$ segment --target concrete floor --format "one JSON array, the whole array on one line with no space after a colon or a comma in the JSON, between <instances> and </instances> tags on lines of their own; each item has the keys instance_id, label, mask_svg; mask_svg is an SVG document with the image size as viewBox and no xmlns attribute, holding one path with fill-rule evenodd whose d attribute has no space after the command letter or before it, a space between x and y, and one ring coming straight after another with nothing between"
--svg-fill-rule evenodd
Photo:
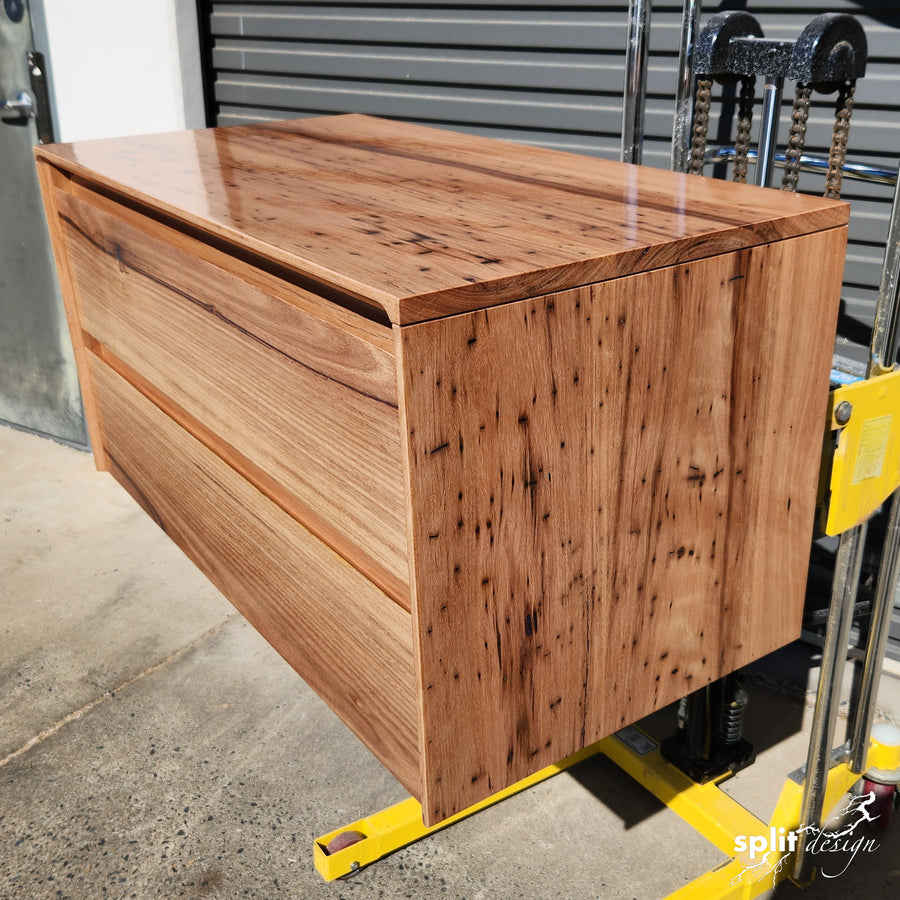
<instances>
[{"instance_id":1,"label":"concrete floor","mask_svg":"<svg viewBox=\"0 0 900 900\"><path fill-rule=\"evenodd\" d=\"M326 885L313 868L311 846L315 837L403 798L400 786L107 475L95 473L90 455L0 426L0 899L68 898L378 898L542 898L655 900L724 861L721 854L601 756L388 858L348 880ZM728 791L766 819L786 774L805 760L810 705L802 698L755 686L745 734L759 749L759 762L728 783ZM880 848L856 857L841 876L816 881L804 898L895 897L900 886L900 827L876 836ZM888 717L900 714L898 681L885 675L878 703ZM789 884L774 891L778 899L801 895Z\"/></svg>"}]
</instances>

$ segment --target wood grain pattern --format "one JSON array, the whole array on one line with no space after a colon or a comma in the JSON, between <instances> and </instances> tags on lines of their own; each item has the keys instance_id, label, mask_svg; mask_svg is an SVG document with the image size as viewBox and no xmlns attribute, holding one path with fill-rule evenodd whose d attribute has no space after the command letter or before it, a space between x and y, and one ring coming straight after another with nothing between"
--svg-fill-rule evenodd
<instances>
[{"instance_id":1,"label":"wood grain pattern","mask_svg":"<svg viewBox=\"0 0 900 900\"><path fill-rule=\"evenodd\" d=\"M109 467L104 452L100 435L94 390L92 385L78 309L72 285L72 277L61 224L56 206L56 198L59 188L69 182L64 174L43 160L37 159L36 167L59 283L73 349L90 445L97 469L105 472Z\"/></svg>"},{"instance_id":2,"label":"wood grain pattern","mask_svg":"<svg viewBox=\"0 0 900 900\"><path fill-rule=\"evenodd\" d=\"M334 305L310 296L240 262L93 194L55 193L81 327L133 373L144 380L144 390L242 472L409 610L404 487L402 482L396 376L392 332L343 310L335 323Z\"/></svg>"},{"instance_id":3,"label":"wood grain pattern","mask_svg":"<svg viewBox=\"0 0 900 900\"><path fill-rule=\"evenodd\" d=\"M316 538L97 358L89 354L92 382L96 388L104 447L114 475L164 530L414 795L420 790L410 616Z\"/></svg>"},{"instance_id":4,"label":"wood grain pattern","mask_svg":"<svg viewBox=\"0 0 900 900\"><path fill-rule=\"evenodd\" d=\"M426 822L436 822L792 639L799 630L847 220L847 205L355 116L37 148L36 152L98 461L111 471L422 802Z\"/></svg>"},{"instance_id":5,"label":"wood grain pattern","mask_svg":"<svg viewBox=\"0 0 900 900\"><path fill-rule=\"evenodd\" d=\"M565 289L847 224L847 204L495 141L354 115L37 148L38 157L107 189L314 280L383 309L394 323L404 324Z\"/></svg>"},{"instance_id":6,"label":"wood grain pattern","mask_svg":"<svg viewBox=\"0 0 900 900\"><path fill-rule=\"evenodd\" d=\"M402 416L408 442L417 662L422 695L423 806L427 822L437 821L782 645L799 634L845 232L839 229L401 330Z\"/></svg>"}]
</instances>

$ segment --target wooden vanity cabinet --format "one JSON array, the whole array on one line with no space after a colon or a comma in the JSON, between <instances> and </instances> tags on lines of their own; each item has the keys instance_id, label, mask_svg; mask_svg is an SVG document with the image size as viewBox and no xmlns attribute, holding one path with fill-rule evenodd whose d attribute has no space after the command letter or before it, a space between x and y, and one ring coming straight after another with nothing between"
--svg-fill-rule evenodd
<instances>
[{"instance_id":1,"label":"wooden vanity cabinet","mask_svg":"<svg viewBox=\"0 0 900 900\"><path fill-rule=\"evenodd\" d=\"M436 822L799 636L848 214L845 204L352 115L40 147L37 162L78 363L95 456L422 804L426 822Z\"/></svg>"}]
</instances>

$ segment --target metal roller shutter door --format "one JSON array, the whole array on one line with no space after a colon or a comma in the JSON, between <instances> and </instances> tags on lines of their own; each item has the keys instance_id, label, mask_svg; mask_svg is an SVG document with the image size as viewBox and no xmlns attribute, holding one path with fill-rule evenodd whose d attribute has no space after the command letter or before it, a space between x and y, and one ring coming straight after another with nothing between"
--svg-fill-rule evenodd
<instances>
[{"instance_id":1,"label":"metal roller shutter door","mask_svg":"<svg viewBox=\"0 0 900 900\"><path fill-rule=\"evenodd\" d=\"M619 156L628 3L603 2L525 3L512 0L478 3L356 0L329 4L198 0L214 123L223 125L345 112L367 113L610 158ZM794 39L813 16L825 11L853 13L861 20L869 43L869 72L858 88L850 138L850 159L895 168L900 156L900 10L893 4L846 1L747 2L705 4L703 18L727 8L746 9L758 18L767 37ZM880 275L892 190L891 186L845 181L843 196L853 202L840 329L845 341L866 344ZM653 2L645 136L644 164L668 167L682 3ZM816 96L809 125L808 152L826 153L831 126L830 98ZM733 106L714 104L709 138L730 133ZM802 174L799 189L816 193L823 189L823 177ZM900 615L895 615L890 653L900 659ZM789 115L782 117L785 144Z\"/></svg>"}]
</instances>

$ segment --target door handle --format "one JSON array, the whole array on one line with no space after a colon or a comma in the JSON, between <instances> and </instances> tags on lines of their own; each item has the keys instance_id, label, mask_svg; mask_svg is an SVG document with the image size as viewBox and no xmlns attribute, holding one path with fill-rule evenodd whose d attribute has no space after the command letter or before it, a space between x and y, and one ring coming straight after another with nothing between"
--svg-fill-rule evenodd
<instances>
[{"instance_id":1,"label":"door handle","mask_svg":"<svg viewBox=\"0 0 900 900\"><path fill-rule=\"evenodd\" d=\"M0 119L7 121L19 120L32 118L36 116L34 99L27 91L22 91L13 98L5 100L0 99Z\"/></svg>"},{"instance_id":2,"label":"door handle","mask_svg":"<svg viewBox=\"0 0 900 900\"><path fill-rule=\"evenodd\" d=\"M50 143L54 140L54 133L46 75L46 69L43 55L36 51L28 51L27 62L32 92L22 90L14 97L5 100L0 97L0 120L11 123L16 122L23 122L29 119L35 120L39 142L43 144Z\"/></svg>"}]
</instances>

